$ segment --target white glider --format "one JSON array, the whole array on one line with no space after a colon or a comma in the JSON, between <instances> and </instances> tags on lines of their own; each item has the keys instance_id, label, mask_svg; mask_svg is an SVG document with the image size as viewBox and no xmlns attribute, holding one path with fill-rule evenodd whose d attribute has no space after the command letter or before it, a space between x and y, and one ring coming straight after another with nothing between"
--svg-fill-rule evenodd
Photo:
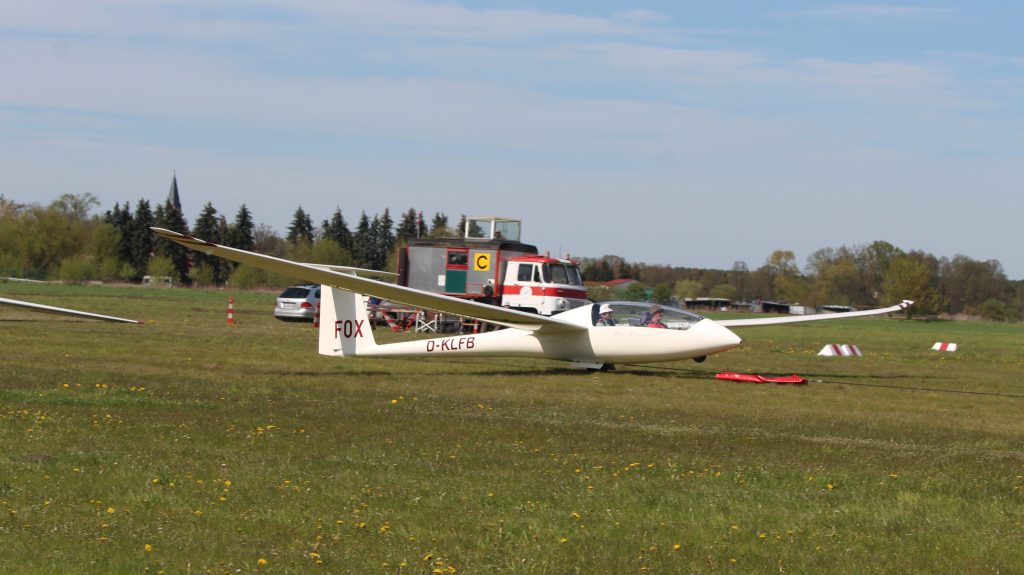
<instances>
[{"instance_id":1,"label":"white glider","mask_svg":"<svg viewBox=\"0 0 1024 575\"><path fill-rule=\"evenodd\" d=\"M913 304L909 300L890 307L865 311L745 320L715 321L680 309L662 306L664 329L649 328L642 315L651 305L625 301L587 305L552 316L545 316L464 300L336 271L316 264L306 264L228 247L160 228L151 228L157 235L195 250L322 285L319 353L332 356L357 356L364 357L465 355L530 357L560 360L591 369L609 368L616 363L645 363L694 359L701 362L709 355L722 352L740 345L742 339L727 328L877 315L898 312ZM471 318L513 329L468 335L461 335L377 345L373 337L362 293L413 307ZM598 326L598 311L603 304L612 306L615 325Z\"/></svg>"}]
</instances>

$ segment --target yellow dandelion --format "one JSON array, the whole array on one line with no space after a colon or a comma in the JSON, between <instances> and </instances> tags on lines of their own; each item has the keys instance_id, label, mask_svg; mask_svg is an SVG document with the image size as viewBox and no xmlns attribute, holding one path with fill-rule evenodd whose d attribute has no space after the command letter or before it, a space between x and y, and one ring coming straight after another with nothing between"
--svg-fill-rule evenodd
<instances>
[{"instance_id":1,"label":"yellow dandelion","mask_svg":"<svg viewBox=\"0 0 1024 575\"><path fill-rule=\"evenodd\" d=\"M106 511L109 514L114 514L116 511L117 510L113 507L108 507Z\"/></svg>"},{"instance_id":2,"label":"yellow dandelion","mask_svg":"<svg viewBox=\"0 0 1024 575\"><path fill-rule=\"evenodd\" d=\"M681 544L677 543L672 546L673 551L679 551L681 548Z\"/></svg>"},{"instance_id":3,"label":"yellow dandelion","mask_svg":"<svg viewBox=\"0 0 1024 575\"><path fill-rule=\"evenodd\" d=\"M153 548L151 544L146 543L144 546L144 551L148 553L151 552L152 552Z\"/></svg>"},{"instance_id":4,"label":"yellow dandelion","mask_svg":"<svg viewBox=\"0 0 1024 575\"><path fill-rule=\"evenodd\" d=\"M257 564L260 566L264 566L267 565L267 561L266 559L261 557L257 560Z\"/></svg>"},{"instance_id":5,"label":"yellow dandelion","mask_svg":"<svg viewBox=\"0 0 1024 575\"><path fill-rule=\"evenodd\" d=\"M562 537L559 539L559 543L563 543L563 544L567 542L568 540L568 538L564 537Z\"/></svg>"}]
</instances>

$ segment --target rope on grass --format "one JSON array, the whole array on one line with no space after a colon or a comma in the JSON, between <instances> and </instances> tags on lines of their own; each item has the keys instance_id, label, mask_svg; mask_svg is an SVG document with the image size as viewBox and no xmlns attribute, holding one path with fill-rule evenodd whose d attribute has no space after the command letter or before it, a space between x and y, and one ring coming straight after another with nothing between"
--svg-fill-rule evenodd
<instances>
[{"instance_id":1,"label":"rope on grass","mask_svg":"<svg viewBox=\"0 0 1024 575\"><path fill-rule=\"evenodd\" d=\"M911 391L921 391L997 397L1006 397L1024 399L1024 394L1018 394L964 390L944 389L913 386L903 386L872 383L841 381L829 381L818 379L810 379L809 382L816 383L825 383L839 385L845 385L884 388ZM683 372L698 375L708 375L706 371L700 370L636 364L623 364L629 367L636 367L645 369Z\"/></svg>"}]
</instances>

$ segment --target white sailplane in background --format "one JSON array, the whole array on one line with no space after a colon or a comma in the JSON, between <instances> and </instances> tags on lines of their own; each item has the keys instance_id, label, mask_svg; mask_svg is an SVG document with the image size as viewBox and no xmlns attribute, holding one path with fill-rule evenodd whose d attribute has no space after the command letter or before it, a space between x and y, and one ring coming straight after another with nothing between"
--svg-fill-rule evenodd
<instances>
[{"instance_id":1,"label":"white sailplane in background","mask_svg":"<svg viewBox=\"0 0 1024 575\"><path fill-rule=\"evenodd\" d=\"M766 318L715 321L677 308L658 306L663 316L657 329L652 328L643 314L651 310L651 305L632 302L610 302L590 304L551 316L546 316L465 300L332 270L329 266L301 263L224 246L161 228L150 228L159 236L204 253L322 285L319 354L348 357L441 356L459 355L528 357L561 360L589 369L611 368L615 363L649 363L691 359L702 361L708 356L737 347L743 340L728 328L851 318L900 312L913 303L907 299L894 306L863 311ZM375 343L362 294L418 308L466 317L510 328L486 333L459 335L386 344ZM610 317L600 316L605 305L611 308Z\"/></svg>"}]
</instances>

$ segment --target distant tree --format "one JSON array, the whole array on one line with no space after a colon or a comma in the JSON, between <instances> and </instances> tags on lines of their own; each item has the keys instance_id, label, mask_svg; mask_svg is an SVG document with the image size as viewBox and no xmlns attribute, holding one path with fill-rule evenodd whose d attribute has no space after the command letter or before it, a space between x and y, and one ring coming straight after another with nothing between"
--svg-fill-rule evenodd
<instances>
[{"instance_id":1,"label":"distant tree","mask_svg":"<svg viewBox=\"0 0 1024 575\"><path fill-rule=\"evenodd\" d=\"M407 244L409 240L418 237L418 217L415 208L409 208L403 215L397 227L395 235L396 242Z\"/></svg>"},{"instance_id":2,"label":"distant tree","mask_svg":"<svg viewBox=\"0 0 1024 575\"><path fill-rule=\"evenodd\" d=\"M322 236L332 240L338 244L340 248L351 253L353 246L353 238L339 206L335 211L330 220L324 220L321 226Z\"/></svg>"},{"instance_id":3,"label":"distant tree","mask_svg":"<svg viewBox=\"0 0 1024 575\"><path fill-rule=\"evenodd\" d=\"M978 307L979 314L986 319L993 321L1005 322L1012 321L1019 321L1020 315L1016 310L1001 300L993 298L989 298Z\"/></svg>"},{"instance_id":4,"label":"distant tree","mask_svg":"<svg viewBox=\"0 0 1024 575\"><path fill-rule=\"evenodd\" d=\"M607 301L615 299L618 297L611 288L603 285L597 286L588 286L587 293L589 298L595 301Z\"/></svg>"},{"instance_id":5,"label":"distant tree","mask_svg":"<svg viewBox=\"0 0 1024 575\"><path fill-rule=\"evenodd\" d=\"M136 204L136 208L131 220L127 239L130 246L130 258L129 262L135 274L134 279L139 279L146 274L149 262L154 250L154 237L150 229L157 223L147 200L141 199ZM160 227L167 227L171 223L163 220ZM187 228L174 230L184 233L188 232ZM169 244L167 240L161 240Z\"/></svg>"},{"instance_id":6,"label":"distant tree","mask_svg":"<svg viewBox=\"0 0 1024 575\"><path fill-rule=\"evenodd\" d=\"M671 301L673 293L672 289L666 281L655 285L653 289L652 296L653 301L663 304L667 304Z\"/></svg>"},{"instance_id":7,"label":"distant tree","mask_svg":"<svg viewBox=\"0 0 1024 575\"><path fill-rule=\"evenodd\" d=\"M192 253L193 265L189 276L198 283L210 285L225 282L230 272L230 266L226 265L226 259L196 251ZM211 202L207 202L204 206L194 225L192 233L195 237L217 242L225 233L221 225L221 220Z\"/></svg>"},{"instance_id":8,"label":"distant tree","mask_svg":"<svg viewBox=\"0 0 1024 575\"><path fill-rule=\"evenodd\" d=\"M937 314L943 308L943 300L937 287L938 279L933 257L931 257L932 265L929 265L929 256L919 252L912 252L902 256L898 256L890 261L882 289L882 305L892 305L904 299L914 300L915 304L907 309L907 317Z\"/></svg>"},{"instance_id":9,"label":"distant tree","mask_svg":"<svg viewBox=\"0 0 1024 575\"><path fill-rule=\"evenodd\" d=\"M191 259L194 252L174 242L161 238L151 243L150 251L156 255L167 258L173 263L174 273L170 275L180 282L186 284L190 282ZM164 204L158 206L157 213L153 219L157 226L181 233L189 234L188 224L180 209L168 199ZM135 225L139 226L138 209L135 218ZM147 237L152 238L151 232L146 225ZM145 266L141 269L145 270L149 266Z\"/></svg>"},{"instance_id":10,"label":"distant tree","mask_svg":"<svg viewBox=\"0 0 1024 575\"><path fill-rule=\"evenodd\" d=\"M742 261L736 261L727 275L728 283L734 287L736 291L736 295L732 299L748 300L750 296L747 292L749 284L749 270L746 262Z\"/></svg>"},{"instance_id":11,"label":"distant tree","mask_svg":"<svg viewBox=\"0 0 1024 575\"><path fill-rule=\"evenodd\" d=\"M93 230L91 239L90 254L95 270L95 279L108 280L117 279L121 266L119 255L121 243L121 234L111 223L101 222Z\"/></svg>"},{"instance_id":12,"label":"distant tree","mask_svg":"<svg viewBox=\"0 0 1024 575\"><path fill-rule=\"evenodd\" d=\"M293 216L291 223L288 228L288 232L286 239L294 245L301 242L311 244L314 239L314 232L312 222L310 217L299 205Z\"/></svg>"},{"instance_id":13,"label":"distant tree","mask_svg":"<svg viewBox=\"0 0 1024 575\"><path fill-rule=\"evenodd\" d=\"M794 302L802 300L807 293L809 286L803 281L798 267L795 262L795 254L789 250L774 250L766 261L765 268L772 284L772 290L776 297L788 301Z\"/></svg>"},{"instance_id":14,"label":"distant tree","mask_svg":"<svg viewBox=\"0 0 1024 575\"><path fill-rule=\"evenodd\" d=\"M0 193L0 220L15 217L23 211L25 206L7 198L6 198L4 194Z\"/></svg>"},{"instance_id":15,"label":"distant tree","mask_svg":"<svg viewBox=\"0 0 1024 575\"><path fill-rule=\"evenodd\" d=\"M807 303L816 306L827 304L851 305L857 303L865 303L862 298L857 297L862 294L863 285L861 273L853 259L848 257L840 257L825 265L820 263L816 264L818 272L814 277L812 286Z\"/></svg>"},{"instance_id":16,"label":"distant tree","mask_svg":"<svg viewBox=\"0 0 1024 575\"><path fill-rule=\"evenodd\" d=\"M452 237L453 235L452 231L448 228L448 218L445 214L438 212L433 218L429 234L431 238L435 238Z\"/></svg>"},{"instance_id":17,"label":"distant tree","mask_svg":"<svg viewBox=\"0 0 1024 575\"><path fill-rule=\"evenodd\" d=\"M119 235L118 259L123 263L130 264L132 260L132 256L131 237L130 239L132 214L129 204L126 202L123 211L118 203L115 203L114 208L104 214L104 221L113 226Z\"/></svg>"},{"instance_id":18,"label":"distant tree","mask_svg":"<svg viewBox=\"0 0 1024 575\"><path fill-rule=\"evenodd\" d=\"M237 213L233 223L228 229L227 245L231 247L248 251L252 251L255 246L255 240L254 233L255 227L252 215L245 204L242 204Z\"/></svg>"},{"instance_id":19,"label":"distant tree","mask_svg":"<svg viewBox=\"0 0 1024 575\"><path fill-rule=\"evenodd\" d=\"M610 281L615 278L613 272L607 261L603 257L596 259L588 259L583 262L581 273L585 281L604 282Z\"/></svg>"},{"instance_id":20,"label":"distant tree","mask_svg":"<svg viewBox=\"0 0 1024 575\"><path fill-rule=\"evenodd\" d=\"M673 294L678 300L682 301L688 298L694 298L702 295L701 291L703 288L700 282L692 280L678 280L673 287Z\"/></svg>"},{"instance_id":21,"label":"distant tree","mask_svg":"<svg viewBox=\"0 0 1024 575\"><path fill-rule=\"evenodd\" d=\"M728 284L719 284L710 290L710 296L714 298L726 299L732 301L737 299L738 291L734 285Z\"/></svg>"},{"instance_id":22,"label":"distant tree","mask_svg":"<svg viewBox=\"0 0 1024 575\"><path fill-rule=\"evenodd\" d=\"M264 223L260 223L255 229L253 233L253 250L259 253L269 255L280 257L285 255L284 247L285 241L276 232L272 227Z\"/></svg>"},{"instance_id":23,"label":"distant tree","mask_svg":"<svg viewBox=\"0 0 1024 575\"><path fill-rule=\"evenodd\" d=\"M361 215L355 231L352 237L353 241L352 256L358 267L369 267L369 263L373 256L373 245L370 220L364 210Z\"/></svg>"},{"instance_id":24,"label":"distant tree","mask_svg":"<svg viewBox=\"0 0 1024 575\"><path fill-rule=\"evenodd\" d=\"M337 265L353 265L351 254L332 239L326 237L315 241L312 246L309 262Z\"/></svg>"},{"instance_id":25,"label":"distant tree","mask_svg":"<svg viewBox=\"0 0 1024 575\"><path fill-rule=\"evenodd\" d=\"M973 313L979 305L989 299L1008 300L1011 292L1009 284L999 262L994 260L982 261L974 260L966 256L958 255L951 260L942 262L940 266L940 289L947 301L949 308L953 313L964 312Z\"/></svg>"},{"instance_id":26,"label":"distant tree","mask_svg":"<svg viewBox=\"0 0 1024 575\"><path fill-rule=\"evenodd\" d=\"M858 267L861 269L865 291L865 295L868 299L861 303L877 303L882 291L882 286L889 266L892 260L904 254L902 250L885 241L875 241L863 249L858 260Z\"/></svg>"},{"instance_id":27,"label":"distant tree","mask_svg":"<svg viewBox=\"0 0 1024 575\"><path fill-rule=\"evenodd\" d=\"M620 292L622 299L629 301L644 301L647 297L647 291L644 286L638 283L632 283L623 288Z\"/></svg>"},{"instance_id":28,"label":"distant tree","mask_svg":"<svg viewBox=\"0 0 1024 575\"><path fill-rule=\"evenodd\" d=\"M383 213L379 220L376 234L377 250L379 254L379 262L380 267L375 269L385 269L387 264L387 259L395 247L396 241L393 229L394 223L390 215L389 209L385 208Z\"/></svg>"}]
</instances>

